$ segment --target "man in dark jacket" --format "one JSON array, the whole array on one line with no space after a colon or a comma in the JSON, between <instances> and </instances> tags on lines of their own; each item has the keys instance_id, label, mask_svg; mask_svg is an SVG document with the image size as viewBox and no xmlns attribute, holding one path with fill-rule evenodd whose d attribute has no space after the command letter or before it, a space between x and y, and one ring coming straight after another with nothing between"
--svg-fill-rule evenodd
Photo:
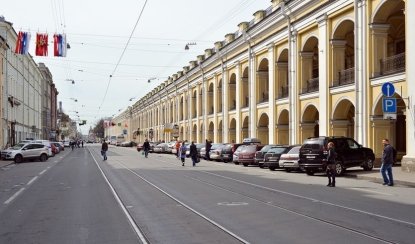
<instances>
[{"instance_id":1,"label":"man in dark jacket","mask_svg":"<svg viewBox=\"0 0 415 244\"><path fill-rule=\"evenodd\" d=\"M102 144L101 150L101 154L102 154L104 162L106 159L107 161L107 156L106 154L108 150L108 145L105 140L104 140Z\"/></svg>"},{"instance_id":2,"label":"man in dark jacket","mask_svg":"<svg viewBox=\"0 0 415 244\"><path fill-rule=\"evenodd\" d=\"M193 141L192 140L190 147L190 155L192 160L193 166L196 166L196 164L198 160L197 148Z\"/></svg>"},{"instance_id":3,"label":"man in dark jacket","mask_svg":"<svg viewBox=\"0 0 415 244\"><path fill-rule=\"evenodd\" d=\"M380 171L382 175L384 181L383 185L393 186L394 185L392 171L392 167L394 160L394 155L393 151L394 151L393 147L389 144L389 140L385 138L382 141L383 146L384 144L384 148L381 160L382 163Z\"/></svg>"},{"instance_id":4,"label":"man in dark jacket","mask_svg":"<svg viewBox=\"0 0 415 244\"><path fill-rule=\"evenodd\" d=\"M212 146L210 141L207 139L206 138L205 153L205 158L208 160L210 160L210 151Z\"/></svg>"},{"instance_id":5,"label":"man in dark jacket","mask_svg":"<svg viewBox=\"0 0 415 244\"><path fill-rule=\"evenodd\" d=\"M143 148L146 159L148 156L148 154L150 149L150 145L148 141L148 139L146 139L143 145Z\"/></svg>"}]
</instances>

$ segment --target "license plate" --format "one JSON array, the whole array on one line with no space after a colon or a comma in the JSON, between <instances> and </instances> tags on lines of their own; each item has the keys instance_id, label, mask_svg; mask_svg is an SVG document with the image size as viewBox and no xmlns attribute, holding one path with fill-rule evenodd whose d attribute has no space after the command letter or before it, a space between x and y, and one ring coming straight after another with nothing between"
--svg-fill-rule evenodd
<instances>
[{"instance_id":1,"label":"license plate","mask_svg":"<svg viewBox=\"0 0 415 244\"><path fill-rule=\"evenodd\" d=\"M308 156L305 158L310 159L315 159L315 156Z\"/></svg>"},{"instance_id":2,"label":"license plate","mask_svg":"<svg viewBox=\"0 0 415 244\"><path fill-rule=\"evenodd\" d=\"M228 157L230 155L226 154L223 154L224 157Z\"/></svg>"}]
</instances>

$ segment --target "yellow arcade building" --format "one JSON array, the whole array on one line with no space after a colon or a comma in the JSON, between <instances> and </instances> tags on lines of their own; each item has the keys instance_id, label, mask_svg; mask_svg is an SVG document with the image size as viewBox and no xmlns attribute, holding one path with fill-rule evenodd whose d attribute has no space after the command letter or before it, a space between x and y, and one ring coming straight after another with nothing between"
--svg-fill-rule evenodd
<instances>
[{"instance_id":1,"label":"yellow arcade building","mask_svg":"<svg viewBox=\"0 0 415 244\"><path fill-rule=\"evenodd\" d=\"M207 139L217 142L239 142L248 137L258 137L263 144L298 144L308 137L317 136L345 136L354 138L358 143L373 149L378 160L382 154L382 138L388 138L397 151L404 170L415 171L415 151L414 126L415 64L406 57L415 57L415 35L407 30L407 26L415 23L415 2L407 0L272 0L269 8L255 12L251 21L240 23L233 33L226 34L223 40L215 42L213 46L147 94L111 120L117 125L106 129L106 136L125 133L126 139L141 142L148 138L154 141L169 141L174 139L203 142ZM386 83L394 87L395 93L384 95L382 88ZM396 110L385 110L384 100L391 101Z\"/></svg>"}]
</instances>

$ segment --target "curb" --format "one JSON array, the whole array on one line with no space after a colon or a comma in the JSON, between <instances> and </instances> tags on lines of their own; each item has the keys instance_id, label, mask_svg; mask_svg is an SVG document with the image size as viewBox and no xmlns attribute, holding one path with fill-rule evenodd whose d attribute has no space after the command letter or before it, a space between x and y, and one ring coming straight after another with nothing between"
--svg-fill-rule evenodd
<instances>
[{"instance_id":1,"label":"curb","mask_svg":"<svg viewBox=\"0 0 415 244\"><path fill-rule=\"evenodd\" d=\"M353 178L365 180L369 180L374 182L377 183L382 184L383 182L384 181L380 178L371 176L357 175L352 175L348 174L350 175L344 175L343 177L349 178ZM399 180L394 180L394 184L397 185L401 185L411 187L415 187L415 182L411 182Z\"/></svg>"}]
</instances>

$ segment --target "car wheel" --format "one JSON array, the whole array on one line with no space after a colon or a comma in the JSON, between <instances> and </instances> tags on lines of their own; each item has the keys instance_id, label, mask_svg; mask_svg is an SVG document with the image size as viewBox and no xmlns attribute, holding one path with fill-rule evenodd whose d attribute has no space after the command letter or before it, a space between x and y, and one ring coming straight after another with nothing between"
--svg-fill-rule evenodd
<instances>
[{"instance_id":1,"label":"car wheel","mask_svg":"<svg viewBox=\"0 0 415 244\"><path fill-rule=\"evenodd\" d=\"M239 165L239 162L234 162L235 165Z\"/></svg>"},{"instance_id":2,"label":"car wheel","mask_svg":"<svg viewBox=\"0 0 415 244\"><path fill-rule=\"evenodd\" d=\"M286 173L287 172L291 172L291 169L289 168L285 168Z\"/></svg>"},{"instance_id":3,"label":"car wheel","mask_svg":"<svg viewBox=\"0 0 415 244\"><path fill-rule=\"evenodd\" d=\"M275 171L276 167L274 166L269 166L269 170L271 171Z\"/></svg>"},{"instance_id":4,"label":"car wheel","mask_svg":"<svg viewBox=\"0 0 415 244\"><path fill-rule=\"evenodd\" d=\"M16 155L14 159L15 163L21 163L23 161L23 157L20 155Z\"/></svg>"},{"instance_id":5,"label":"car wheel","mask_svg":"<svg viewBox=\"0 0 415 244\"><path fill-rule=\"evenodd\" d=\"M40 161L43 162L45 162L48 158L46 154L42 154L40 157Z\"/></svg>"},{"instance_id":6,"label":"car wheel","mask_svg":"<svg viewBox=\"0 0 415 244\"><path fill-rule=\"evenodd\" d=\"M366 171L371 171L373 169L374 165L373 160L369 159L371 158L366 158L365 162L363 164L363 169Z\"/></svg>"},{"instance_id":7,"label":"car wheel","mask_svg":"<svg viewBox=\"0 0 415 244\"><path fill-rule=\"evenodd\" d=\"M344 171L345 171L342 163L340 162L336 162L335 165L335 171L337 176L339 176L343 175Z\"/></svg>"},{"instance_id":8,"label":"car wheel","mask_svg":"<svg viewBox=\"0 0 415 244\"><path fill-rule=\"evenodd\" d=\"M310 176L313 176L315 172L314 171L310 169L306 169L306 174Z\"/></svg>"},{"instance_id":9,"label":"car wheel","mask_svg":"<svg viewBox=\"0 0 415 244\"><path fill-rule=\"evenodd\" d=\"M247 163L243 163L244 168L245 167L248 167L249 164Z\"/></svg>"},{"instance_id":10,"label":"car wheel","mask_svg":"<svg viewBox=\"0 0 415 244\"><path fill-rule=\"evenodd\" d=\"M262 165L259 165L260 168L264 168L264 165L260 164Z\"/></svg>"}]
</instances>

